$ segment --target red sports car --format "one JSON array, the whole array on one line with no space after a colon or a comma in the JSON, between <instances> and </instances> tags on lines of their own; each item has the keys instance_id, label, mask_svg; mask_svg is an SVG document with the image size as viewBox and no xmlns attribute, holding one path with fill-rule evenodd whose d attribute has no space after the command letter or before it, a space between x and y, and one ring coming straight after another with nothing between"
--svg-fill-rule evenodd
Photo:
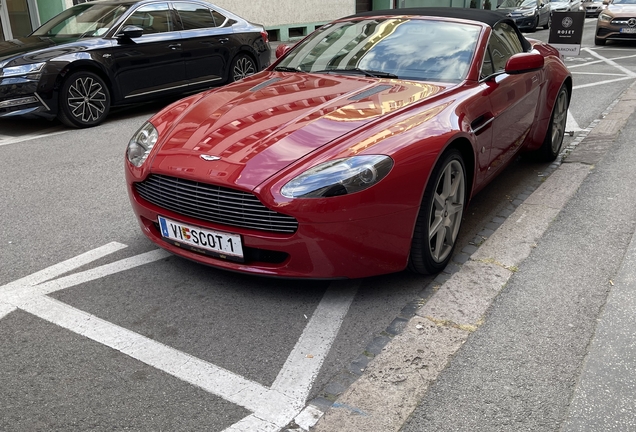
<instances>
[{"instance_id":1,"label":"red sports car","mask_svg":"<svg viewBox=\"0 0 636 432\"><path fill-rule=\"evenodd\" d=\"M358 278L410 269L422 273L440 272L452 257L464 210L471 197L503 169L519 151L533 151L551 161L561 150L573 79L554 48L539 41L524 38L512 20L496 12L453 8L426 8L368 12L340 19L322 27L288 50L279 49L280 58L266 70L232 84L182 99L153 116L132 138L126 152L126 174L130 199L144 234L156 244L180 256L220 268L261 275L302 278Z\"/></svg>"}]
</instances>

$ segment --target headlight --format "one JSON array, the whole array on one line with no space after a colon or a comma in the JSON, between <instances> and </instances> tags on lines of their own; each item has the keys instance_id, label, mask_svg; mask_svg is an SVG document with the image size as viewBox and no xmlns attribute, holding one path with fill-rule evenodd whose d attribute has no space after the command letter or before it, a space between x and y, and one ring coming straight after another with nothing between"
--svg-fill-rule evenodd
<instances>
[{"instance_id":1,"label":"headlight","mask_svg":"<svg viewBox=\"0 0 636 432\"><path fill-rule=\"evenodd\" d=\"M535 15L536 11L536 9L532 9L527 11L522 12L522 15L525 16L531 16Z\"/></svg>"},{"instance_id":2,"label":"headlight","mask_svg":"<svg viewBox=\"0 0 636 432\"><path fill-rule=\"evenodd\" d=\"M154 126L150 123L146 122L133 136L130 141L127 148L127 158L129 162L139 168L144 162L157 141L158 137L158 133Z\"/></svg>"},{"instance_id":3,"label":"headlight","mask_svg":"<svg viewBox=\"0 0 636 432\"><path fill-rule=\"evenodd\" d=\"M393 160L387 155L363 155L329 161L316 166L290 181L281 190L281 194L288 198L315 198L339 196L361 191L377 183L387 175L393 166Z\"/></svg>"},{"instance_id":4,"label":"headlight","mask_svg":"<svg viewBox=\"0 0 636 432\"><path fill-rule=\"evenodd\" d=\"M600 12L598 19L600 20L598 21L609 22L612 20L612 16L606 13L602 12L601 14Z\"/></svg>"},{"instance_id":5,"label":"headlight","mask_svg":"<svg viewBox=\"0 0 636 432\"><path fill-rule=\"evenodd\" d=\"M0 77L4 78L9 77L21 76L40 72L46 63L43 62L41 63L29 64L25 65L9 67L2 68L0 71Z\"/></svg>"}]
</instances>

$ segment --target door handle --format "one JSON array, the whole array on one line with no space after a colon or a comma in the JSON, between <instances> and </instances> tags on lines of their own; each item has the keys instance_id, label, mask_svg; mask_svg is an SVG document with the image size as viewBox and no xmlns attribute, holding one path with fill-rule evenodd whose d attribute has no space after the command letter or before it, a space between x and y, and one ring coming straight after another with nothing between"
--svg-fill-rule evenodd
<instances>
[{"instance_id":1,"label":"door handle","mask_svg":"<svg viewBox=\"0 0 636 432\"><path fill-rule=\"evenodd\" d=\"M224 43L228 42L229 40L229 38L222 38L218 40L219 42L223 44Z\"/></svg>"},{"instance_id":2,"label":"door handle","mask_svg":"<svg viewBox=\"0 0 636 432\"><path fill-rule=\"evenodd\" d=\"M170 44L168 47L173 50L175 50L181 48L181 44L179 43L175 44Z\"/></svg>"}]
</instances>

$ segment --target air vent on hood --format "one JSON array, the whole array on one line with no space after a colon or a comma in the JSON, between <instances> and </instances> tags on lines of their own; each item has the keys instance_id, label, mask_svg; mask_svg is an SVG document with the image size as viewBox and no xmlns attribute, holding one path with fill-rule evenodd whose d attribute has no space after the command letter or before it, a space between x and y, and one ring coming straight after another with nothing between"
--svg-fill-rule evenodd
<instances>
[{"instance_id":1,"label":"air vent on hood","mask_svg":"<svg viewBox=\"0 0 636 432\"><path fill-rule=\"evenodd\" d=\"M271 84L280 80L282 78L279 78L275 77L261 83L251 88L249 91L254 92L258 91L266 87Z\"/></svg>"},{"instance_id":2,"label":"air vent on hood","mask_svg":"<svg viewBox=\"0 0 636 432\"><path fill-rule=\"evenodd\" d=\"M393 87L392 85L380 85L369 89L357 94L350 97L349 100L361 100L369 97L373 95L384 91L389 89Z\"/></svg>"}]
</instances>

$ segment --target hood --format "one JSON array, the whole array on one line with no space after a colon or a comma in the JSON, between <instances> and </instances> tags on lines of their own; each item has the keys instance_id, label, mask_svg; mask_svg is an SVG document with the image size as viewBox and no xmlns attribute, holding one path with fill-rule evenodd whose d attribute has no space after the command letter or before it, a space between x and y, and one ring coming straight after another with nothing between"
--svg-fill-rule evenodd
<instances>
[{"instance_id":1,"label":"hood","mask_svg":"<svg viewBox=\"0 0 636 432\"><path fill-rule=\"evenodd\" d=\"M440 85L390 79L372 79L359 76L296 73L264 72L252 78L209 92L187 107L180 107L179 102L150 120L160 131L174 120L175 127L162 133L169 133L161 142L152 164L153 172L199 180L209 178L216 184L240 187L251 190L284 168L340 137L349 134L392 112L434 96L446 88ZM221 158L220 160L204 161L202 155ZM175 111L183 111L175 121Z\"/></svg>"},{"instance_id":2,"label":"hood","mask_svg":"<svg viewBox=\"0 0 636 432\"><path fill-rule=\"evenodd\" d=\"M627 14L632 15L636 14L636 4L611 4L606 8L611 12L616 15Z\"/></svg>"},{"instance_id":3,"label":"hood","mask_svg":"<svg viewBox=\"0 0 636 432\"><path fill-rule=\"evenodd\" d=\"M7 60L18 57L24 57L26 61L21 63L44 61L60 55L60 46L64 45L68 45L67 50L74 52L85 48L73 47L73 42L77 42L78 38L54 38L38 36L29 36L0 42L0 63Z\"/></svg>"}]
</instances>

